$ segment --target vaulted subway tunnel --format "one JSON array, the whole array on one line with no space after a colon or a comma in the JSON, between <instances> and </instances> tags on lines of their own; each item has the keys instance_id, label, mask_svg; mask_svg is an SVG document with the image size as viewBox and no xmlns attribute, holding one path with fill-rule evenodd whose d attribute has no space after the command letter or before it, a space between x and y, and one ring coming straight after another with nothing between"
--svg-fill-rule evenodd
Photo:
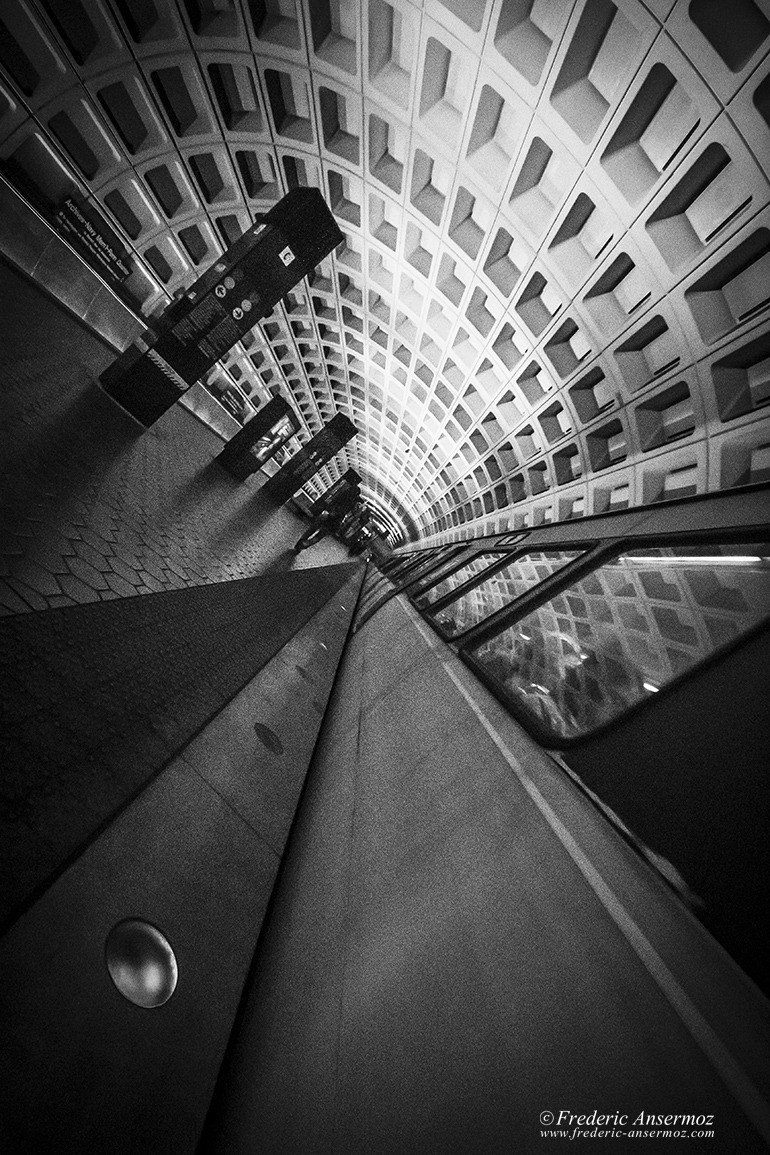
<instances>
[{"instance_id":1,"label":"vaulted subway tunnel","mask_svg":"<svg viewBox=\"0 0 770 1155\"><path fill-rule=\"evenodd\" d=\"M7 850L26 859L38 886L3 947L9 994L3 1085L16 1099L6 1118L15 1149L192 1150L228 1043L205 1143L282 1150L538 1150L541 1113L566 1094L579 1111L610 1094L614 1105L717 1112L718 1148L752 1150L767 1127L758 1074L767 1051L766 1005L681 907L541 752L396 601L346 648L287 857L282 856L353 601L322 603L328 574L285 579L285 600L306 581L305 617L271 622L292 638L267 661L258 652L259 590L278 589L298 522L228 483L210 462L235 422L278 391L300 412L302 444L337 410L351 415L360 433L306 489L312 497L352 465L395 542L439 543L553 524L577 541L582 518L760 482L767 477L768 9L766 0L732 4L730 20L706 0L589 0L557 5L510 0L228 3L14 0L3 11L2 248L9 259L119 348L292 186L320 187L346 240L229 354L201 388L181 408L140 439L91 386L112 353L21 285L8 290L5 409L13 419L3 604L30 666L11 673L8 721L35 769L13 762L16 833ZM124 618L132 595L173 600L175 620L190 622L179 645L168 614L157 632L124 629L107 695L93 666L77 711L52 717L76 692L52 657L57 615ZM177 955L180 982L167 1006L146 1012L121 1001L101 957L109 930L134 915L157 922ZM71 226L70 197L111 237L131 272L103 269L100 283L45 225ZM129 692L140 652L153 663L153 703ZM330 542L299 564L342 560Z\"/></svg>"}]
</instances>

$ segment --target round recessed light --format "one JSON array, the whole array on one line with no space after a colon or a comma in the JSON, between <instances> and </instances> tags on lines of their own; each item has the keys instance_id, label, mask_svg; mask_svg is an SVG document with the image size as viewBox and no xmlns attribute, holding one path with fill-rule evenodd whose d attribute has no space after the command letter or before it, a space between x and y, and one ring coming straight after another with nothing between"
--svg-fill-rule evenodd
<instances>
[{"instance_id":1,"label":"round recessed light","mask_svg":"<svg viewBox=\"0 0 770 1155\"><path fill-rule=\"evenodd\" d=\"M177 985L178 971L176 959L171 945L159 929L143 919L130 918L117 923L110 932L105 943L105 960L109 974L118 991L129 1001L138 1006L149 1009L161 1006L171 998Z\"/></svg>"}]
</instances>

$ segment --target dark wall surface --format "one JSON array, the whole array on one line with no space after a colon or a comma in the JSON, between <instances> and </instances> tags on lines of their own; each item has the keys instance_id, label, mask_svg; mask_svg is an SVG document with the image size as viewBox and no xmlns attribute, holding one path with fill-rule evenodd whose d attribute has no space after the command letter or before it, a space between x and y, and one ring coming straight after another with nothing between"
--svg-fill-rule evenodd
<instances>
[{"instance_id":1,"label":"dark wall surface","mask_svg":"<svg viewBox=\"0 0 770 1155\"><path fill-rule=\"evenodd\" d=\"M350 578L247 684L77 857L0 939L0 1151L21 1155L192 1155L201 1129L272 892L356 602L362 571L354 567ZM170 1000L151 1009L135 1005L117 991L105 964L105 945L113 927L127 918L141 918L162 931L175 955L179 979Z\"/></svg>"},{"instance_id":2,"label":"dark wall surface","mask_svg":"<svg viewBox=\"0 0 770 1155\"><path fill-rule=\"evenodd\" d=\"M767 992L770 979L770 953L765 926L759 912L765 907L770 886L770 859L767 852L767 763L770 746L770 633L766 631L696 675L683 681L601 735L565 753L565 761L653 852L663 855L675 866L698 899L697 914L742 967Z\"/></svg>"},{"instance_id":3,"label":"dark wall surface","mask_svg":"<svg viewBox=\"0 0 770 1155\"><path fill-rule=\"evenodd\" d=\"M0 622L0 659L3 675L3 735L0 750L4 770L0 784L0 909L5 922L96 830L137 792L350 578L357 566L344 564L202 586L146 596L9 617Z\"/></svg>"}]
</instances>

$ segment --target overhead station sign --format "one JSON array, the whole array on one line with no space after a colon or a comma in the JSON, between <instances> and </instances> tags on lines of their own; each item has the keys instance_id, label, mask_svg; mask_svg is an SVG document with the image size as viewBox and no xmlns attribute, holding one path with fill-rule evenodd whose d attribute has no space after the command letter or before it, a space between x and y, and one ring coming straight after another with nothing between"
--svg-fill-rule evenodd
<instances>
[{"instance_id":1,"label":"overhead station sign","mask_svg":"<svg viewBox=\"0 0 770 1155\"><path fill-rule=\"evenodd\" d=\"M317 188L295 188L241 236L178 300L172 302L148 332L102 375L101 382L106 391L144 425L150 425L174 403L182 392L207 372L314 267L345 238Z\"/></svg>"},{"instance_id":2,"label":"overhead station sign","mask_svg":"<svg viewBox=\"0 0 770 1155\"><path fill-rule=\"evenodd\" d=\"M243 235L248 244L239 247L245 252L240 260L232 248L228 254L228 262L217 262L213 267L216 277L213 284L202 285L199 281L192 296L188 293L166 311L154 347L157 354L163 357L190 383L196 381L222 357L253 327L296 282L290 275L289 267L296 259L282 232L270 225L258 224ZM291 260L286 261L286 254L291 254Z\"/></svg>"},{"instance_id":3,"label":"overhead station sign","mask_svg":"<svg viewBox=\"0 0 770 1155\"><path fill-rule=\"evenodd\" d=\"M350 467L342 476L323 492L313 505L313 513L317 514L325 509L329 509L339 501L347 498L352 494L358 496L361 479L360 475Z\"/></svg>"}]
</instances>

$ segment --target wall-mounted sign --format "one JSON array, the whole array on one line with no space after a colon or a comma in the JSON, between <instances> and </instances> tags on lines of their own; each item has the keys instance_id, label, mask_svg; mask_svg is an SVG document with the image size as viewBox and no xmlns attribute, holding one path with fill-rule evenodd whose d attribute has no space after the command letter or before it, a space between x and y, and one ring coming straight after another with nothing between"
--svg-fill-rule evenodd
<instances>
[{"instance_id":1,"label":"wall-mounted sign","mask_svg":"<svg viewBox=\"0 0 770 1155\"><path fill-rule=\"evenodd\" d=\"M57 230L89 263L94 270L102 275L109 282L120 285L130 274L131 270L127 254L117 237L99 213L85 200L76 201L73 197L67 197L57 209L54 221Z\"/></svg>"}]
</instances>

